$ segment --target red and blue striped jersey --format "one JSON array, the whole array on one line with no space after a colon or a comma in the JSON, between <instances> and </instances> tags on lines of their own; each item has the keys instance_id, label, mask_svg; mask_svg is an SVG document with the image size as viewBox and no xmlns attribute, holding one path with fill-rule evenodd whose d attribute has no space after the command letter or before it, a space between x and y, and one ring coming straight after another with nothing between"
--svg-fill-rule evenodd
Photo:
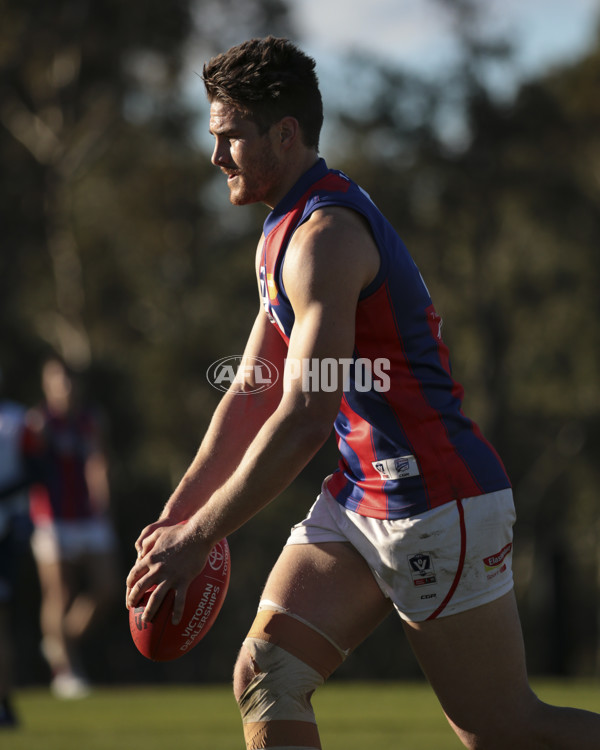
<instances>
[{"instance_id":1,"label":"red and blue striped jersey","mask_svg":"<svg viewBox=\"0 0 600 750\"><path fill-rule=\"evenodd\" d=\"M37 457L39 464L39 482L33 489L31 495L31 516L35 523L52 520L76 521L90 518L95 514L86 476L86 464L91 455L99 448L99 432L97 423L91 412L83 411L66 415L54 414L44 405L38 409L39 417L42 421L42 426L38 436Z\"/></svg>"},{"instance_id":2,"label":"red and blue striped jersey","mask_svg":"<svg viewBox=\"0 0 600 750\"><path fill-rule=\"evenodd\" d=\"M295 229L317 209L327 206L345 206L359 213L368 221L382 260L374 282L362 291L357 305L354 362L388 360L388 388L358 388L356 378L349 379L334 426L340 455L338 467L326 486L339 503L362 515L383 519L407 518L454 500L510 488L510 482L498 454L462 410L463 388L452 378L448 350L441 337L441 322L417 266L399 236L363 190L340 171L330 170L322 159L302 177L265 220L260 282L264 308L287 344L294 324L294 311L286 295L282 279L282 268L287 247Z\"/></svg>"}]
</instances>

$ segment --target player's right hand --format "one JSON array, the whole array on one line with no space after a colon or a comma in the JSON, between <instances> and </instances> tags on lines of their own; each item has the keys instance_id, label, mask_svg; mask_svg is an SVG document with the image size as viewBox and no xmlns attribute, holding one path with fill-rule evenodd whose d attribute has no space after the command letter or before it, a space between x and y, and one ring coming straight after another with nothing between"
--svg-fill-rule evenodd
<instances>
[{"instance_id":1,"label":"player's right hand","mask_svg":"<svg viewBox=\"0 0 600 750\"><path fill-rule=\"evenodd\" d=\"M167 526L175 525L175 522L168 519L161 519L149 525L143 529L135 543L135 547L138 559L149 552L156 540L154 533L157 529Z\"/></svg>"}]
</instances>

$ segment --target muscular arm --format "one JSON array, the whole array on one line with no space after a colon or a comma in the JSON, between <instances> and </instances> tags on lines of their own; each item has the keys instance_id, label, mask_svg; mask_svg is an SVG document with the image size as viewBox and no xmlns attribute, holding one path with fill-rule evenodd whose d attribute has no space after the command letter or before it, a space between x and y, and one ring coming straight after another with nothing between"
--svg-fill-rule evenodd
<instances>
[{"instance_id":1,"label":"muscular arm","mask_svg":"<svg viewBox=\"0 0 600 750\"><path fill-rule=\"evenodd\" d=\"M341 386L334 392L302 390L302 378L292 378L289 363L313 359L351 357L354 345L354 323L358 296L377 271L379 259L374 243L358 216L344 209L329 209L317 213L296 232L286 255L283 277L285 288L295 313L295 321L289 344L286 384L275 407L247 445L241 445L237 451L238 464L217 487L210 477L205 488L202 470L210 464L212 438L202 449L167 508L174 521L187 516L184 511L195 509L185 526L160 530L143 540L140 559L130 575L130 607L154 582L158 585L146 608L145 617L150 620L169 587L176 590L174 621L180 616L187 584L215 542L236 530L285 489L314 455L330 433L341 400ZM221 426L230 418L226 410L214 417ZM192 555L197 566L192 570Z\"/></svg>"},{"instance_id":2,"label":"muscular arm","mask_svg":"<svg viewBox=\"0 0 600 750\"><path fill-rule=\"evenodd\" d=\"M340 405L342 378L338 378L339 387L335 391L303 390L301 377L291 378L291 364L327 358L339 359L352 357L354 345L354 325L358 295L377 272L379 256L371 238L358 216L344 209L330 209L318 213L297 231L287 253L283 274L284 284L295 314L295 321L289 344L284 391L277 408L258 433L234 474L214 495L193 521L202 535L210 535L213 542L237 529L288 486L323 444L330 432Z\"/></svg>"},{"instance_id":3,"label":"muscular arm","mask_svg":"<svg viewBox=\"0 0 600 750\"><path fill-rule=\"evenodd\" d=\"M195 457L176 490L167 503L160 518L175 523L189 519L236 470L248 448L264 423L276 408L281 396L282 387L281 378L286 350L284 342L270 323L262 307L255 321L244 352L244 361L252 362L257 357L265 359L276 366L280 374L280 380L275 386L267 390L255 392L251 381L252 369L241 367L244 377L233 384L221 400L214 413L205 436Z\"/></svg>"}]
</instances>

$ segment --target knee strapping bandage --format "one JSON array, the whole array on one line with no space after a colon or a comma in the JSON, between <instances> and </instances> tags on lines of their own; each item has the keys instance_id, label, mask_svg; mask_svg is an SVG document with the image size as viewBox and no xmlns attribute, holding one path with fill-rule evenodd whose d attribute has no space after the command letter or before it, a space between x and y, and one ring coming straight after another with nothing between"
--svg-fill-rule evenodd
<instances>
[{"instance_id":1,"label":"knee strapping bandage","mask_svg":"<svg viewBox=\"0 0 600 750\"><path fill-rule=\"evenodd\" d=\"M244 644L259 671L241 696L239 703L243 721L247 750L270 749L303 750L321 747L310 699L311 695L344 660L346 653L325 635L307 622L271 603L261 602L261 606Z\"/></svg>"}]
</instances>

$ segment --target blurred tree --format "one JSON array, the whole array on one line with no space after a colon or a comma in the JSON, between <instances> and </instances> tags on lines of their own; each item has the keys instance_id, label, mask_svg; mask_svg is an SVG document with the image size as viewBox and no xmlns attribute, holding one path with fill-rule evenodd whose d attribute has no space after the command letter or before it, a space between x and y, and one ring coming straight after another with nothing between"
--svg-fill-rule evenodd
<instances>
[{"instance_id":1,"label":"blurred tree","mask_svg":"<svg viewBox=\"0 0 600 750\"><path fill-rule=\"evenodd\" d=\"M204 375L210 362L240 346L256 311L252 264L257 225L252 209L242 214L235 227L223 219L213 197L213 169L198 147L198 106L188 95L190 61L254 34L286 33L287 9L277 0L179 0L170 3L61 0L4 0L0 7L0 156L3 178L0 184L0 224L3 229L3 247L0 257L0 358L11 394L30 404L39 397L38 361L51 347L85 376L90 393L108 412L112 483L119 529L127 556L140 527L155 517L196 446L219 394L208 387ZM243 275L246 293L236 293Z\"/></svg>"},{"instance_id":2,"label":"blurred tree","mask_svg":"<svg viewBox=\"0 0 600 750\"><path fill-rule=\"evenodd\" d=\"M80 370L99 368L120 372L135 385L124 397L142 412L148 434L163 433L157 442L145 441L144 462L169 464L175 451L166 448L190 440L180 419L175 421L163 395L167 389L182 389L177 397L205 415L204 398L186 382L211 361L209 341L215 341L214 314L224 285L237 282L222 271L223 252L230 256L245 240L244 231L228 232L206 205L213 169L195 145L195 104L184 97L183 63L196 47L220 47L236 36L286 28L286 8L277 0L254 0L250 2L176 0L170 3L50 1L3 2L0 41L0 152L3 168L1 212L4 239L0 282L3 304L1 357L12 371L43 342L58 350L72 366ZM200 284L212 272L217 276L211 284ZM175 377L182 371L190 373L188 378ZM102 399L116 395L107 389Z\"/></svg>"}]
</instances>

